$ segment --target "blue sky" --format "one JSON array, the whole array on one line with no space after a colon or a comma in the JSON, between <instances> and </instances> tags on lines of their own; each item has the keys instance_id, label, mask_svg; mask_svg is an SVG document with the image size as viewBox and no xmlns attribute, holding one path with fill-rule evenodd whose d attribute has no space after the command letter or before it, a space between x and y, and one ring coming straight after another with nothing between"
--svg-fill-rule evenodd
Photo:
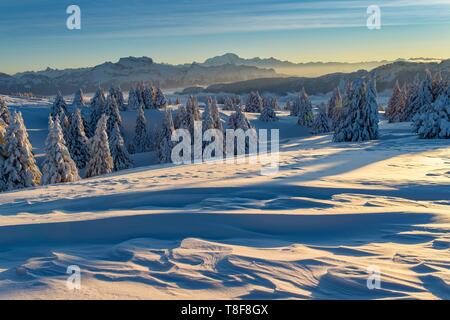
<instances>
[{"instance_id":1,"label":"blue sky","mask_svg":"<svg viewBox=\"0 0 450 320\"><path fill-rule=\"evenodd\" d=\"M338 1L262 0L174 0L170 1L150 0L110 0L70 0L1 0L0 8L0 72L13 73L18 71L43 69L48 66L60 68L90 66L107 61L115 61L124 56L149 56L160 62L175 63L202 61L206 58L232 51L244 57L275 57L296 62L319 61L360 61L418 57L435 57L450 58L450 0L362 1L358 0ZM72 4L80 5L82 16L82 29L70 31L66 28L66 7ZM380 5L382 15L382 30L367 30L366 25L366 8L372 4Z\"/></svg>"}]
</instances>

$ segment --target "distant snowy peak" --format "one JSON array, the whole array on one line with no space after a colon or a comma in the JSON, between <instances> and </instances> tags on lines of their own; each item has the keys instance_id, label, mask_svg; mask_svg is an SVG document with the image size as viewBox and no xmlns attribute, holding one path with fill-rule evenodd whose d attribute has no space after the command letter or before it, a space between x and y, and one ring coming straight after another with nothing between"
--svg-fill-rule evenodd
<instances>
[{"instance_id":1,"label":"distant snowy peak","mask_svg":"<svg viewBox=\"0 0 450 320\"><path fill-rule=\"evenodd\" d=\"M213 57L205 60L203 65L210 66L216 66L228 64L239 65L245 65L259 67L267 67L271 68L295 66L295 64L291 62L287 61L283 61L276 59L272 57L263 59L258 57L247 59L239 57L237 54L231 53L227 53L220 56Z\"/></svg>"},{"instance_id":2,"label":"distant snowy peak","mask_svg":"<svg viewBox=\"0 0 450 320\"><path fill-rule=\"evenodd\" d=\"M60 70L49 68L39 71L30 71L18 73L12 76L0 73L0 93L11 93L30 92L40 95L52 95L58 92L65 94L72 94L80 87L86 92L95 91L99 86L105 89L112 85L120 85L124 91L139 82L148 82L166 88L176 88L197 85L208 85L214 83L233 82L261 78L267 78L279 76L274 70L251 66L230 64L211 66L196 63L183 65L174 65L159 63L155 63L153 59L145 57L128 57L120 58L118 62L106 62L93 67Z\"/></svg>"}]
</instances>

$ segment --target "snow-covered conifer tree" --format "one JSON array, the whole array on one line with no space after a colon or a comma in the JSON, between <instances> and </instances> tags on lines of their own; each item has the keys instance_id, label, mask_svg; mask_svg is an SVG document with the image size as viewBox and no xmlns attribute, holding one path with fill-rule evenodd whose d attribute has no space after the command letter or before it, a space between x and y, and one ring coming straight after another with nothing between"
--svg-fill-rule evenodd
<instances>
[{"instance_id":1,"label":"snow-covered conifer tree","mask_svg":"<svg viewBox=\"0 0 450 320\"><path fill-rule=\"evenodd\" d=\"M132 87L131 89L130 87L128 98L128 109L131 110L138 110L140 105L139 99L136 89Z\"/></svg>"},{"instance_id":2,"label":"snow-covered conifer tree","mask_svg":"<svg viewBox=\"0 0 450 320\"><path fill-rule=\"evenodd\" d=\"M1 97L0 99L0 119L7 125L9 125L10 121L10 113L6 103Z\"/></svg>"},{"instance_id":3,"label":"snow-covered conifer tree","mask_svg":"<svg viewBox=\"0 0 450 320\"><path fill-rule=\"evenodd\" d=\"M153 104L154 108L160 109L161 108L165 108L167 105L167 101L165 96L160 87L155 87L153 91Z\"/></svg>"},{"instance_id":4,"label":"snow-covered conifer tree","mask_svg":"<svg viewBox=\"0 0 450 320\"><path fill-rule=\"evenodd\" d=\"M132 151L135 153L139 153L148 152L150 149L150 143L147 131L147 121L144 112L144 107L142 104L138 112L138 116L136 121L135 134L133 142L133 146Z\"/></svg>"},{"instance_id":5,"label":"snow-covered conifer tree","mask_svg":"<svg viewBox=\"0 0 450 320\"><path fill-rule=\"evenodd\" d=\"M29 141L28 135L22 116L20 112L14 112L9 126L6 131L5 138L5 144L3 148L3 153L6 157L3 164L2 177L3 175L3 187L7 190L11 190L35 186L40 184L41 177L41 173L35 162L31 144Z\"/></svg>"},{"instance_id":6,"label":"snow-covered conifer tree","mask_svg":"<svg viewBox=\"0 0 450 320\"><path fill-rule=\"evenodd\" d=\"M104 114L106 114L108 118L107 127L107 132L109 137L111 137L116 123L120 126L121 126L122 122L121 116L120 115L119 108L114 96L110 95L108 95L106 103L104 109Z\"/></svg>"},{"instance_id":7,"label":"snow-covered conifer tree","mask_svg":"<svg viewBox=\"0 0 450 320\"><path fill-rule=\"evenodd\" d=\"M202 127L203 133L207 130L211 129L215 129L215 123L212 117L211 112L211 108L209 102L205 107L205 108L202 114Z\"/></svg>"},{"instance_id":8,"label":"snow-covered conifer tree","mask_svg":"<svg viewBox=\"0 0 450 320\"><path fill-rule=\"evenodd\" d=\"M145 86L143 93L144 104L146 109L153 109L155 108L154 104L154 100L153 95L154 97L154 92L155 88L153 86L149 87L150 86Z\"/></svg>"},{"instance_id":9,"label":"snow-covered conifer tree","mask_svg":"<svg viewBox=\"0 0 450 320\"><path fill-rule=\"evenodd\" d=\"M46 142L46 157L43 165L41 182L43 185L78 181L80 179L77 167L75 163L72 159L66 146L59 120L57 116L54 122L50 116L49 121L49 133Z\"/></svg>"},{"instance_id":10,"label":"snow-covered conifer tree","mask_svg":"<svg viewBox=\"0 0 450 320\"><path fill-rule=\"evenodd\" d=\"M173 143L171 139L173 133L175 129L172 117L172 114L170 110L166 110L165 114L165 118L163 123L162 130L159 136L159 142L157 150L160 163L167 163L171 162L171 154L173 146Z\"/></svg>"},{"instance_id":11,"label":"snow-covered conifer tree","mask_svg":"<svg viewBox=\"0 0 450 320\"><path fill-rule=\"evenodd\" d=\"M364 106L364 110L366 125L369 134L368 139L373 140L378 139L379 131L378 132L379 125L378 127L379 119L378 114L379 106L377 101L377 97L376 82L375 78L371 78L367 83L366 88L366 95L364 101L365 102Z\"/></svg>"},{"instance_id":12,"label":"snow-covered conifer tree","mask_svg":"<svg viewBox=\"0 0 450 320\"><path fill-rule=\"evenodd\" d=\"M298 98L294 106L295 111L296 110L298 117L298 124L302 126L309 127L311 127L314 120L314 115L312 111L312 105L308 95L307 94L304 88L303 88L302 92Z\"/></svg>"},{"instance_id":13,"label":"snow-covered conifer tree","mask_svg":"<svg viewBox=\"0 0 450 320\"><path fill-rule=\"evenodd\" d=\"M77 108L72 116L70 128L69 135L68 139L66 140L66 144L70 153L71 157L76 164L79 169L84 168L86 164L89 159L89 143L88 139L85 134L85 130L83 121L80 110Z\"/></svg>"},{"instance_id":14,"label":"snow-covered conifer tree","mask_svg":"<svg viewBox=\"0 0 450 320\"><path fill-rule=\"evenodd\" d=\"M74 95L73 102L72 104L74 108L84 108L85 106L84 100L85 101L83 92L81 88L77 90Z\"/></svg>"},{"instance_id":15,"label":"snow-covered conifer tree","mask_svg":"<svg viewBox=\"0 0 450 320\"><path fill-rule=\"evenodd\" d=\"M181 104L177 110L174 122L174 125L175 129L189 129L189 115L186 110L185 106L182 105Z\"/></svg>"},{"instance_id":16,"label":"snow-covered conifer tree","mask_svg":"<svg viewBox=\"0 0 450 320\"><path fill-rule=\"evenodd\" d=\"M418 92L416 103L417 108L412 119L413 132L418 133L419 128L423 126L422 122L423 118L420 114L425 114L429 112L433 109L433 92L432 82L433 84L431 72L427 70L426 76L422 83Z\"/></svg>"},{"instance_id":17,"label":"snow-covered conifer tree","mask_svg":"<svg viewBox=\"0 0 450 320\"><path fill-rule=\"evenodd\" d=\"M330 132L331 130L331 120L328 116L327 113L327 107L325 104L321 104L318 108L318 111L314 119L313 126L312 124L313 133L317 134L321 134Z\"/></svg>"},{"instance_id":18,"label":"snow-covered conifer tree","mask_svg":"<svg viewBox=\"0 0 450 320\"><path fill-rule=\"evenodd\" d=\"M388 103L385 114L390 123L399 122L400 122L402 115L404 112L404 110L406 102L406 98L405 93L400 86L398 81L397 81L394 87L392 96L391 97Z\"/></svg>"},{"instance_id":19,"label":"snow-covered conifer tree","mask_svg":"<svg viewBox=\"0 0 450 320\"><path fill-rule=\"evenodd\" d=\"M271 97L265 97L264 99L263 108L260 115L259 119L264 122L270 122L277 121L278 119L275 112L273 98Z\"/></svg>"},{"instance_id":20,"label":"snow-covered conifer tree","mask_svg":"<svg viewBox=\"0 0 450 320\"><path fill-rule=\"evenodd\" d=\"M433 104L429 105L429 108L422 108L421 110L415 117L416 122L420 121L420 125L417 129L417 132L420 138L429 139L437 138L448 139L450 138L450 85L446 90L442 92Z\"/></svg>"},{"instance_id":21,"label":"snow-covered conifer tree","mask_svg":"<svg viewBox=\"0 0 450 320\"><path fill-rule=\"evenodd\" d=\"M127 109L125 104L123 94L121 89L120 86L115 86L117 87L111 87L109 90L109 95L113 97L114 97L119 109L119 111L124 111Z\"/></svg>"},{"instance_id":22,"label":"snow-covered conifer tree","mask_svg":"<svg viewBox=\"0 0 450 320\"><path fill-rule=\"evenodd\" d=\"M259 96L259 92L251 92L249 96L248 100L245 107L245 112L256 113L260 113L262 110L263 105L263 101L260 95Z\"/></svg>"},{"instance_id":23,"label":"snow-covered conifer tree","mask_svg":"<svg viewBox=\"0 0 450 320\"><path fill-rule=\"evenodd\" d=\"M114 165L112 157L110 151L107 130L107 115L102 115L98 122L95 133L90 142L90 158L88 163L86 167L86 176L87 178L110 173L113 171Z\"/></svg>"},{"instance_id":24,"label":"snow-covered conifer tree","mask_svg":"<svg viewBox=\"0 0 450 320\"><path fill-rule=\"evenodd\" d=\"M369 140L369 131L367 125L368 123L365 118L365 109L366 85L362 79L356 79L352 85L352 89L347 91L342 110L334 132L333 141L338 142L351 141L355 142Z\"/></svg>"},{"instance_id":25,"label":"snow-covered conifer tree","mask_svg":"<svg viewBox=\"0 0 450 320\"><path fill-rule=\"evenodd\" d=\"M235 105L232 98L228 96L227 96L224 101L223 111L224 110L231 111L235 111Z\"/></svg>"},{"instance_id":26,"label":"snow-covered conifer tree","mask_svg":"<svg viewBox=\"0 0 450 320\"><path fill-rule=\"evenodd\" d=\"M99 88L96 92L94 96L91 100L90 107L91 110L89 124L89 136L91 137L93 136L96 129L98 120L100 119L104 111L104 108L106 103L106 99L103 91Z\"/></svg>"},{"instance_id":27,"label":"snow-covered conifer tree","mask_svg":"<svg viewBox=\"0 0 450 320\"><path fill-rule=\"evenodd\" d=\"M229 116L228 123L227 123L229 128L234 130L238 129L242 129L245 131L251 128L253 128L252 127L249 121L245 115L242 111L242 107L237 107L235 112Z\"/></svg>"},{"instance_id":28,"label":"snow-covered conifer tree","mask_svg":"<svg viewBox=\"0 0 450 320\"><path fill-rule=\"evenodd\" d=\"M60 92L58 92L58 94L56 96L51 109L51 116L54 121L57 115L61 116L61 112L67 113L67 106L66 102Z\"/></svg>"},{"instance_id":29,"label":"snow-covered conifer tree","mask_svg":"<svg viewBox=\"0 0 450 320\"><path fill-rule=\"evenodd\" d=\"M328 107L328 118L330 118L332 122L332 126L334 127L339 117L339 112L341 111L342 105L342 99L339 88L338 86L337 88L335 88L331 97L328 102L327 109Z\"/></svg>"},{"instance_id":30,"label":"snow-covered conifer tree","mask_svg":"<svg viewBox=\"0 0 450 320\"><path fill-rule=\"evenodd\" d=\"M201 119L200 109L199 108L197 98L193 96L190 96L186 104L186 111L188 115L188 128L191 134L191 136L194 132L194 127L195 121L200 121Z\"/></svg>"},{"instance_id":31,"label":"snow-covered conifer tree","mask_svg":"<svg viewBox=\"0 0 450 320\"><path fill-rule=\"evenodd\" d=\"M113 129L112 134L110 138L110 150L113 161L114 167L114 171L124 170L132 167L133 163L127 150L122 136L120 130L118 123L116 122Z\"/></svg>"}]
</instances>

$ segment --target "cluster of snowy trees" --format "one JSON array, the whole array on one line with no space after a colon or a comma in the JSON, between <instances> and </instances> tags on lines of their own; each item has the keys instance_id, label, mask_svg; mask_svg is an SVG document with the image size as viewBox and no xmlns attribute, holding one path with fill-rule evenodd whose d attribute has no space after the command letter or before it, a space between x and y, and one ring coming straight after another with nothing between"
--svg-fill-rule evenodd
<instances>
[{"instance_id":1,"label":"cluster of snowy trees","mask_svg":"<svg viewBox=\"0 0 450 320\"><path fill-rule=\"evenodd\" d=\"M450 80L443 78L439 71L433 76L430 71L427 71L425 77L421 82L417 76L413 83L405 84L402 88L397 81L394 87L393 93L389 101L386 111L386 116L390 122L397 122L412 121L413 131L418 134L420 138L437 138L450 139Z\"/></svg>"},{"instance_id":2,"label":"cluster of snowy trees","mask_svg":"<svg viewBox=\"0 0 450 320\"><path fill-rule=\"evenodd\" d=\"M128 108L132 110L137 110L141 107L145 109L158 109L166 107L168 102L164 94L160 88L155 86L150 86L140 83L136 87L129 90L128 103Z\"/></svg>"},{"instance_id":3,"label":"cluster of snowy trees","mask_svg":"<svg viewBox=\"0 0 450 320\"><path fill-rule=\"evenodd\" d=\"M345 95L342 99L342 106L337 107L340 103L335 105L336 109L333 112L335 119L333 122L334 133L333 140L336 142L341 142L348 141L357 142L378 139L378 111L379 107L377 101L377 94L375 80L371 79L366 80L362 79L357 79L348 84ZM332 100L337 100L338 93L336 91Z\"/></svg>"}]
</instances>

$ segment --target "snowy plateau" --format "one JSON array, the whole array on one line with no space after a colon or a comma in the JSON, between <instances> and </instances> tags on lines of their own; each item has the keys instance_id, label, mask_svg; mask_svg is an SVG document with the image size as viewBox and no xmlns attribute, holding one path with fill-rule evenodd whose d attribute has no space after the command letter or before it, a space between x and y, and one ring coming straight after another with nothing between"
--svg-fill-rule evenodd
<instances>
[{"instance_id":1,"label":"snowy plateau","mask_svg":"<svg viewBox=\"0 0 450 320\"><path fill-rule=\"evenodd\" d=\"M134 155L135 168L71 183L43 186L0 193L0 299L340 299L450 299L450 148L448 139L423 140L411 133L410 122L389 124L381 118L379 139L365 142L332 143L332 134L310 135L288 112L278 111L279 122L260 122L256 114L246 114L255 128L280 128L279 173L269 176L261 175L258 165L245 163L235 164L208 163L187 165L152 165L152 153ZM38 164L42 163L51 100L5 97L9 107L22 112ZM68 266L80 267L80 289L69 289L66 284ZM136 111L124 111L122 115L126 137L134 131L129 125L136 117ZM373 267L380 271L380 288L370 289L366 284ZM162 121L163 113L157 110L145 110L150 126ZM220 117L226 122L231 112L220 109Z\"/></svg>"}]
</instances>

